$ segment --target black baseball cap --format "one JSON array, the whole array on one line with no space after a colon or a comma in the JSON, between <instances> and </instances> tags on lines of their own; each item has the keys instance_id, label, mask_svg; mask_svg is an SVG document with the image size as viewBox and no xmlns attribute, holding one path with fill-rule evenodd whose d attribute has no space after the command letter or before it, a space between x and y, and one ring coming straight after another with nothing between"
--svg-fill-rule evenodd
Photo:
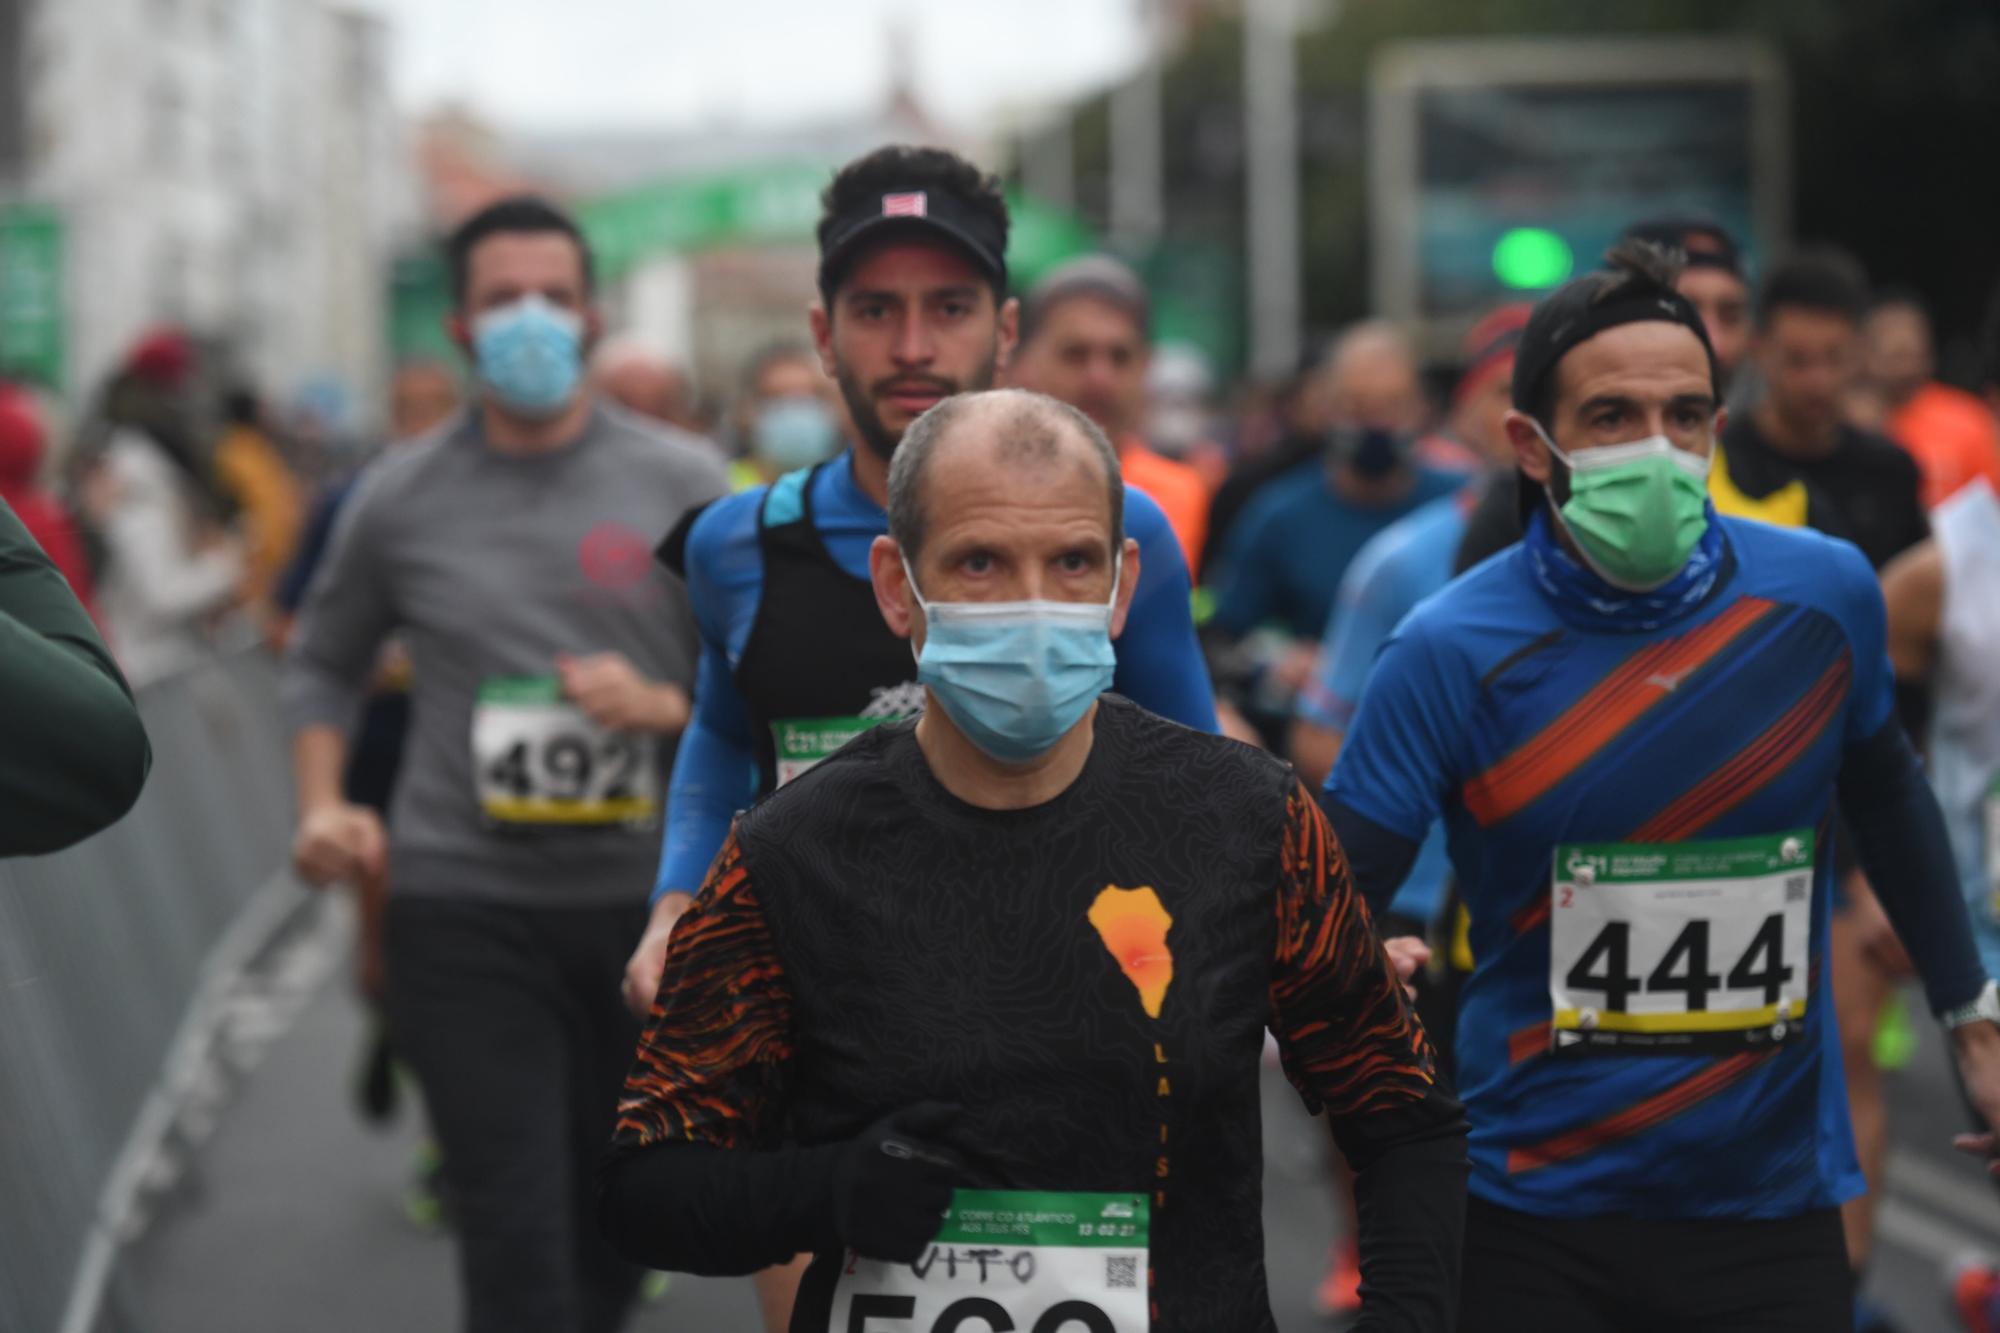
<instances>
[{"instance_id":1,"label":"black baseball cap","mask_svg":"<svg viewBox=\"0 0 2000 1333\"><path fill-rule=\"evenodd\" d=\"M1579 344L1611 328L1635 322L1656 321L1678 324L1694 333L1706 353L1717 401L1722 396L1720 372L1705 325L1693 304L1676 290L1615 269L1592 271L1561 285L1537 304L1522 331L1514 366L1511 394L1513 408L1530 416L1561 359ZM1524 475L1520 477L1519 511L1523 524L1543 499L1543 486Z\"/></svg>"},{"instance_id":2,"label":"black baseball cap","mask_svg":"<svg viewBox=\"0 0 2000 1333\"><path fill-rule=\"evenodd\" d=\"M1687 267L1720 269L1741 280L1746 279L1740 246L1727 230L1711 220L1693 215L1667 215L1636 221L1626 228L1621 239L1646 241L1682 252Z\"/></svg>"},{"instance_id":3,"label":"black baseball cap","mask_svg":"<svg viewBox=\"0 0 2000 1333\"><path fill-rule=\"evenodd\" d=\"M1008 229L952 190L932 183L912 184L907 188L890 187L856 200L858 206L832 219L823 231L818 280L822 295L829 297L863 249L896 236L938 238L956 245L1004 293L1007 286L1006 250Z\"/></svg>"}]
</instances>

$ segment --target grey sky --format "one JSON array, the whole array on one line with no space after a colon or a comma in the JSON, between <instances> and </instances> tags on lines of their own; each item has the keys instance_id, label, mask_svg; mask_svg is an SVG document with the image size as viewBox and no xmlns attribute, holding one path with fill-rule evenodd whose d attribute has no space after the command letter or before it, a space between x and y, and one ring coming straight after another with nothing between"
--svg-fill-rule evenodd
<instances>
[{"instance_id":1,"label":"grey sky","mask_svg":"<svg viewBox=\"0 0 2000 1333\"><path fill-rule=\"evenodd\" d=\"M879 104L887 85L892 27L906 31L920 100L947 123L974 129L1006 109L1037 105L1106 82L1135 61L1139 51L1138 0L554 0L359 0L394 24L398 100L415 112L453 99L506 126L541 129L688 127L716 121L767 124L866 111Z\"/></svg>"}]
</instances>

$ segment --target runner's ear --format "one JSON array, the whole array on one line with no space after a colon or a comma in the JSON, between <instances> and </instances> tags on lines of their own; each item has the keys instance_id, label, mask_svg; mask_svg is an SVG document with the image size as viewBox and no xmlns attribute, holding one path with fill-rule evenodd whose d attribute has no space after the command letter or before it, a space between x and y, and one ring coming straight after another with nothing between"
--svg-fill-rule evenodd
<instances>
[{"instance_id":1,"label":"runner's ear","mask_svg":"<svg viewBox=\"0 0 2000 1333\"><path fill-rule=\"evenodd\" d=\"M1128 536L1125 540L1116 595L1109 626L1110 636L1114 641L1122 634L1141 576L1140 546L1136 541Z\"/></svg>"},{"instance_id":2,"label":"runner's ear","mask_svg":"<svg viewBox=\"0 0 2000 1333\"><path fill-rule=\"evenodd\" d=\"M893 538L883 535L875 538L870 549L870 575L879 611L890 631L902 639L912 637L916 615L908 577L904 567L900 548Z\"/></svg>"}]
</instances>

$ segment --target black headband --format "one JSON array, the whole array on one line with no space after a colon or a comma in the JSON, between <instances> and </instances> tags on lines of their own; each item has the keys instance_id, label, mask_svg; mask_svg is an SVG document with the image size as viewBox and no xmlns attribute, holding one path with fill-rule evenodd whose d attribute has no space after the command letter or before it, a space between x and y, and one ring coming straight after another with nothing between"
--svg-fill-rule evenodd
<instances>
[{"instance_id":1,"label":"black headband","mask_svg":"<svg viewBox=\"0 0 2000 1333\"><path fill-rule=\"evenodd\" d=\"M1523 332L1516 356L1512 386L1513 407L1531 413L1537 398L1559 362L1572 348L1604 331L1624 324L1649 321L1671 322L1687 328L1698 338L1708 359L1712 385L1720 399L1720 372L1706 328L1694 305L1676 291L1658 291L1625 297L1593 305L1572 291L1573 285L1558 290L1539 307Z\"/></svg>"}]
</instances>

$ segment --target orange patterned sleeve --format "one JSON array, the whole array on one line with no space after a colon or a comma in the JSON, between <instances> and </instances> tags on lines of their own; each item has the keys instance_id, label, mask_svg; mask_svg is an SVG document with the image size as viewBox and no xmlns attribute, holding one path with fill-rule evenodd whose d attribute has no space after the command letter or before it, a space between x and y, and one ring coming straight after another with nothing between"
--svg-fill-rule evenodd
<instances>
[{"instance_id":1,"label":"orange patterned sleeve","mask_svg":"<svg viewBox=\"0 0 2000 1333\"><path fill-rule=\"evenodd\" d=\"M764 1146L775 1129L786 1061L792 1056L792 997L763 912L754 895L737 838L731 832L697 898L673 930L662 981L620 1101L613 1147L630 1150L668 1141L690 1141L731 1148Z\"/></svg>"},{"instance_id":2,"label":"orange patterned sleeve","mask_svg":"<svg viewBox=\"0 0 2000 1333\"><path fill-rule=\"evenodd\" d=\"M1288 799L1277 901L1277 942L1269 991L1272 1029L1278 1041L1285 1071L1310 1108L1327 1110L1337 1129L1357 1129L1362 1139L1393 1138L1397 1130L1374 1134L1359 1124L1379 1115L1401 1121L1400 1112L1436 1101L1436 1057L1376 936L1366 905L1354 889L1344 855L1321 809L1302 784L1294 782Z\"/></svg>"}]
</instances>

